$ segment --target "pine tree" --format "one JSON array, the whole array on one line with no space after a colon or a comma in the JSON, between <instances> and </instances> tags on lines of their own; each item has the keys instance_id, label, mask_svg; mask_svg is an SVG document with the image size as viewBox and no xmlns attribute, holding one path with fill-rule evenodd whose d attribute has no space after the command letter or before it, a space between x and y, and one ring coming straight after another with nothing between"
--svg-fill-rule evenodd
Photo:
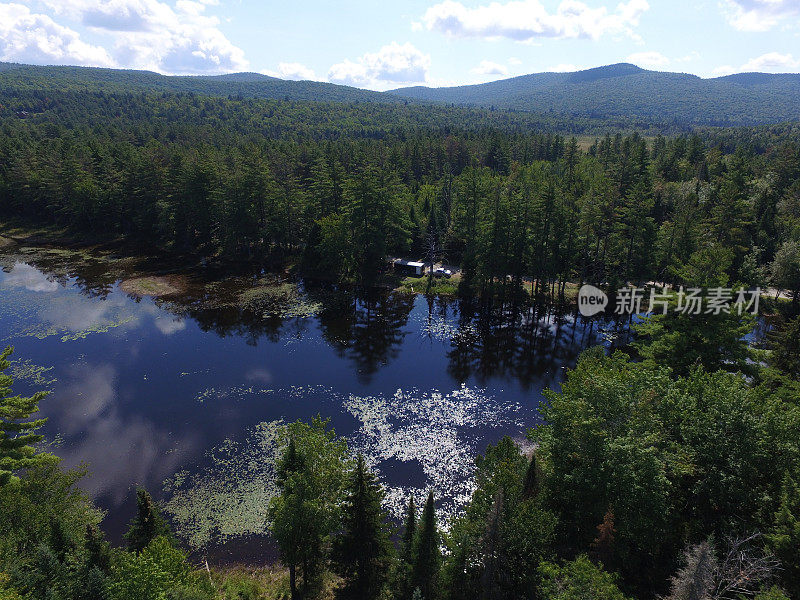
<instances>
[{"instance_id":1,"label":"pine tree","mask_svg":"<svg viewBox=\"0 0 800 600\"><path fill-rule=\"evenodd\" d=\"M509 580L506 568L502 535L503 527L504 501L504 494L501 487L496 494L491 508L487 516L486 528L481 545L482 562L481 587L483 591L483 598L490 600L506 597L509 587Z\"/></svg>"},{"instance_id":2,"label":"pine tree","mask_svg":"<svg viewBox=\"0 0 800 600\"><path fill-rule=\"evenodd\" d=\"M4 373L10 366L8 358L13 352L13 347L8 347L0 353L0 487L12 480L15 471L45 463L53 458L50 454L36 452L35 444L42 440L42 436L33 433L45 424L46 419L28 420L32 414L39 412L38 403L47 396L48 392L39 392L29 397L11 396L12 377Z\"/></svg>"},{"instance_id":3,"label":"pine tree","mask_svg":"<svg viewBox=\"0 0 800 600\"><path fill-rule=\"evenodd\" d=\"M124 536L128 544L129 550L139 553L156 537L163 536L171 539L172 537L169 527L149 493L143 489L138 489L137 494L137 515L130 523L128 532Z\"/></svg>"},{"instance_id":4,"label":"pine tree","mask_svg":"<svg viewBox=\"0 0 800 600\"><path fill-rule=\"evenodd\" d=\"M341 525L341 508L344 503L346 475L350 466L345 441L337 438L334 431L328 428L328 421L317 417L310 424L299 421L285 426L282 433L286 442L277 470L277 482L278 494L271 498L268 509L269 526L278 546L282 560L289 568L291 596L296 598L310 594L321 584L325 566L329 556L329 541L331 534Z\"/></svg>"},{"instance_id":5,"label":"pine tree","mask_svg":"<svg viewBox=\"0 0 800 600\"><path fill-rule=\"evenodd\" d=\"M94 524L87 524L84 545L87 553L86 564L89 569L94 568L98 568L102 573L109 574L111 565L110 550L109 543L104 540L100 531Z\"/></svg>"},{"instance_id":6,"label":"pine tree","mask_svg":"<svg viewBox=\"0 0 800 600\"><path fill-rule=\"evenodd\" d=\"M792 598L800 597L800 485L787 475L783 481L780 507L775 516L775 523L773 529L766 538L772 551L781 562L780 576L784 587Z\"/></svg>"},{"instance_id":7,"label":"pine tree","mask_svg":"<svg viewBox=\"0 0 800 600\"><path fill-rule=\"evenodd\" d=\"M404 528L402 540L402 559L407 562L411 562L413 554L413 544L417 528L417 522L416 509L413 496L410 496L404 523Z\"/></svg>"},{"instance_id":8,"label":"pine tree","mask_svg":"<svg viewBox=\"0 0 800 600\"><path fill-rule=\"evenodd\" d=\"M359 454L355 468L352 474L343 508L343 532L335 539L335 569L344 579L343 597L364 600L377 597L382 590L390 564L393 548L390 538L387 515L381 506L384 492L375 475L366 468L363 455Z\"/></svg>"},{"instance_id":9,"label":"pine tree","mask_svg":"<svg viewBox=\"0 0 800 600\"><path fill-rule=\"evenodd\" d=\"M414 545L418 523L416 506L413 496L410 496L407 507L400 544L400 552L399 559L396 563L392 578L393 596L399 600L405 600L413 595L414 590L411 579L413 567Z\"/></svg>"},{"instance_id":10,"label":"pine tree","mask_svg":"<svg viewBox=\"0 0 800 600\"><path fill-rule=\"evenodd\" d=\"M536 453L534 452L531 457L525 476L524 486L523 487L523 499L529 499L537 497L541 488L541 468Z\"/></svg>"},{"instance_id":11,"label":"pine tree","mask_svg":"<svg viewBox=\"0 0 800 600\"><path fill-rule=\"evenodd\" d=\"M431 491L428 496L420 521L414 544L414 550L412 574L412 587L420 590L425 600L432 600L438 596L438 579L441 562L440 541L437 527L433 492Z\"/></svg>"}]
</instances>

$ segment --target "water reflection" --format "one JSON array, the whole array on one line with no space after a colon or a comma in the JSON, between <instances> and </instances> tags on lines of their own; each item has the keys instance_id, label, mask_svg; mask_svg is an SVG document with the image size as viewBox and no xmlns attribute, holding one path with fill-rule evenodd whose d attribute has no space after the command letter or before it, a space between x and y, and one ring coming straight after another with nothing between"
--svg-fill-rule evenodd
<instances>
[{"instance_id":1,"label":"water reflection","mask_svg":"<svg viewBox=\"0 0 800 600\"><path fill-rule=\"evenodd\" d=\"M199 445L199 440L190 433L179 440L172 438L168 429L142 416L125 414L122 409L122 400L119 396L118 369L110 364L75 363L62 371L60 384L47 402L47 413L53 425L65 440L64 446L58 452L67 466L75 466L91 458L91 477L86 480L86 489L95 497L105 496L113 505L120 505L127 499L133 486L161 480L172 474L188 455L192 454Z\"/></svg>"},{"instance_id":2,"label":"water reflection","mask_svg":"<svg viewBox=\"0 0 800 600\"><path fill-rule=\"evenodd\" d=\"M406 334L405 328L415 300L413 296L381 290L344 290L328 287L313 289L311 296L322 303L323 308L319 314L319 322L323 332L323 337L336 351L338 355L351 361L361 383L369 382L374 374L382 367L387 365L399 354L401 345Z\"/></svg>"},{"instance_id":3,"label":"water reflection","mask_svg":"<svg viewBox=\"0 0 800 600\"><path fill-rule=\"evenodd\" d=\"M0 341L17 345L17 356L53 369L58 381L54 395L43 404L49 438L59 435L65 440L58 452L70 466L87 461L93 474L84 484L110 514L106 526L117 541L129 517L132 486L145 485L158 495L164 480L181 470L200 474L208 465L210 448L240 448L243 455L229 464L255 466L269 458L247 442L261 424L328 415L339 433L348 436L353 447L368 455L387 483L394 508L398 509L408 494L432 487L447 499L441 504L451 511L468 495L473 455L505 433L522 439L526 427L534 423L542 388L556 385L582 349L604 341L598 322L582 320L569 311L524 305L483 306L454 299L424 298L383 289L367 290L274 277L276 287L295 305L288 311L243 301L256 284L269 296L263 273L214 278L194 272L180 293L157 301L124 293L117 281L140 274L138 265L82 255L18 250L14 256L0 256ZM228 479L224 486L258 507L268 472L256 467L257 483ZM209 494L219 489L212 475L196 479Z\"/></svg>"},{"instance_id":4,"label":"water reflection","mask_svg":"<svg viewBox=\"0 0 800 600\"><path fill-rule=\"evenodd\" d=\"M27 290L35 292L55 292L59 287L59 283L32 266L24 263L16 263L7 271L8 275L5 278L5 284L10 287L23 287Z\"/></svg>"}]
</instances>

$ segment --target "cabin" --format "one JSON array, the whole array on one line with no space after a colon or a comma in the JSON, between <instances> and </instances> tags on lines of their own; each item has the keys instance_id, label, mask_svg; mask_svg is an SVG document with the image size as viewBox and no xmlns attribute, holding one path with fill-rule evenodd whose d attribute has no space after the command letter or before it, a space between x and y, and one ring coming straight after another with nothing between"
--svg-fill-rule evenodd
<instances>
[{"instance_id":1,"label":"cabin","mask_svg":"<svg viewBox=\"0 0 800 600\"><path fill-rule=\"evenodd\" d=\"M402 273L410 275L420 276L424 275L425 263L405 260L401 259L397 259L393 261L394 268L396 272Z\"/></svg>"}]
</instances>

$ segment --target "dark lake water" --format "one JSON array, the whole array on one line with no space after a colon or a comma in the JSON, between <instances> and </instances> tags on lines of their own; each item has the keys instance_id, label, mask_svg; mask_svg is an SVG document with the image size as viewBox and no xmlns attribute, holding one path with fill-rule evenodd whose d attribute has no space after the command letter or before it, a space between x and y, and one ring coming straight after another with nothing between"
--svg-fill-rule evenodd
<instances>
[{"instance_id":1,"label":"dark lake water","mask_svg":"<svg viewBox=\"0 0 800 600\"><path fill-rule=\"evenodd\" d=\"M183 537L197 548L262 532L270 488L276 423L321 416L330 419L338 434L345 435L354 451L362 451L387 484L389 507L398 515L409 494L435 489L443 518L452 513L470 494L474 455L506 434L524 442L526 428L535 424L542 389L556 386L583 348L609 341L602 322L577 319L573 314L529 309L477 312L455 300L435 300L383 290L359 293L334 287L246 276L194 285L168 302L126 294L119 285L126 269L108 258L20 247L0 255L0 345L14 345L16 390L23 393L43 388L54 391L40 406L49 419L44 432L68 467L86 462L91 473L82 485L108 513L104 527L117 542L133 512L132 499L134 487L143 485L164 502ZM255 303L247 290L255 284L261 290Z\"/></svg>"}]
</instances>

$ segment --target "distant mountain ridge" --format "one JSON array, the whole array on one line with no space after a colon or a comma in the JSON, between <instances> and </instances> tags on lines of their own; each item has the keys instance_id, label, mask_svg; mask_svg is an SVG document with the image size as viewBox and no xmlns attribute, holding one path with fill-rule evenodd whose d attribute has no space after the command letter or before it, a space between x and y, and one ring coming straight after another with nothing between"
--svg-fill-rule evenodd
<instances>
[{"instance_id":1,"label":"distant mountain ridge","mask_svg":"<svg viewBox=\"0 0 800 600\"><path fill-rule=\"evenodd\" d=\"M406 102L441 103L539 113L554 113L575 117L605 119L619 117L629 117L663 123L702 125L756 125L800 120L800 74L744 73L709 79L689 74L651 71L626 63L622 63L569 73L536 73L482 84L440 88L418 86L378 92L324 82L284 80L257 73L236 73L213 76L164 76L153 72L83 67L40 66L0 63L0 92L11 90L42 91L63 89L114 92L151 92L194 93L217 96L236 96L305 101L401 103Z\"/></svg>"},{"instance_id":2,"label":"distant mountain ridge","mask_svg":"<svg viewBox=\"0 0 800 600\"><path fill-rule=\"evenodd\" d=\"M393 90L387 93L410 99L537 112L553 111L583 116L610 117L625 115L671 122L716 125L753 125L800 119L800 74L745 73L710 79L704 79L692 74L648 71L627 62L570 73L538 73L482 84L444 88L412 87Z\"/></svg>"},{"instance_id":3,"label":"distant mountain ridge","mask_svg":"<svg viewBox=\"0 0 800 600\"><path fill-rule=\"evenodd\" d=\"M195 93L216 96L238 96L277 99L344 102L400 102L405 101L377 92L324 82L285 80L257 73L246 72L219 75L169 76L147 71L68 66L37 66L0 62L0 93L5 88L28 89L83 89L92 91L119 92L152 92Z\"/></svg>"}]
</instances>

